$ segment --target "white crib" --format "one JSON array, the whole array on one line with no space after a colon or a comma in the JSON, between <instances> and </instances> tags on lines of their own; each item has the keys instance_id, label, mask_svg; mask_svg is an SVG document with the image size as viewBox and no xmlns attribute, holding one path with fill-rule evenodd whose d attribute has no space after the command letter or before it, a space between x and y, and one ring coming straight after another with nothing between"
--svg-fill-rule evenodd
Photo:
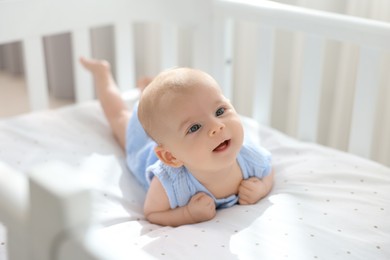
<instances>
[{"instance_id":1,"label":"white crib","mask_svg":"<svg viewBox=\"0 0 390 260\"><path fill-rule=\"evenodd\" d=\"M386 259L390 257L390 226L386 221L390 204L390 194L387 188L390 178L390 168L361 157L372 158L372 146L380 145L390 150L388 137L376 142L378 120L386 131L390 129L388 105L379 106L389 82L381 79L381 70L386 69L390 46L390 24L382 22L301 8L268 1L230 0L196 0L94 1L0 1L0 43L22 41L25 71L32 113L0 121L0 162L0 219L7 227L1 259L23 259L66 259L195 258L217 255L224 259L244 258L279 259L286 257L297 259L328 258L351 259ZM258 136L264 146L273 153L277 175L275 188L266 199L253 206L238 206L218 213L216 220L175 229L148 224L142 215L143 194L123 165L124 156L113 139L94 97L91 77L78 63L79 56L92 56L90 29L107 25L113 26L114 64L117 81L130 105L138 98L135 87L137 66L135 62L134 23L151 22L159 24L161 50L160 69L181 65L203 69L214 76L239 112L253 119L243 118L246 129ZM351 43L357 46L359 55L352 102L348 97L339 96L333 108L337 124L326 129L347 133L347 153L316 144L324 127L320 114L327 107L323 103L327 45L330 41ZM48 110L47 66L42 37L70 32L76 105L57 110ZM288 121L288 133L296 139L289 137L272 128L278 103L287 101L274 82L281 77L275 65L279 52L277 38L279 30L297 32L301 55L297 57L299 74L289 93L289 110L283 119ZM253 68L247 76L252 85L243 87L237 80L237 54L235 44L240 21L254 25L259 46L252 55ZM340 103L351 103L351 113L342 113ZM191 41L183 45L183 31ZM183 62L182 53L188 58Z\"/></svg>"}]
</instances>

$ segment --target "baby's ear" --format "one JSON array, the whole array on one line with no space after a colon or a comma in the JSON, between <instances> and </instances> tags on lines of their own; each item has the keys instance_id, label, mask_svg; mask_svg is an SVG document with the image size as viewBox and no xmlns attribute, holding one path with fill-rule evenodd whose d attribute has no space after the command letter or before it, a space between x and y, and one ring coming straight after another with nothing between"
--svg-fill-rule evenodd
<instances>
[{"instance_id":1,"label":"baby's ear","mask_svg":"<svg viewBox=\"0 0 390 260\"><path fill-rule=\"evenodd\" d=\"M183 164L180 160L176 159L169 151L165 150L162 146L158 145L154 150L157 157L165 164L169 166L177 168L182 166Z\"/></svg>"}]
</instances>

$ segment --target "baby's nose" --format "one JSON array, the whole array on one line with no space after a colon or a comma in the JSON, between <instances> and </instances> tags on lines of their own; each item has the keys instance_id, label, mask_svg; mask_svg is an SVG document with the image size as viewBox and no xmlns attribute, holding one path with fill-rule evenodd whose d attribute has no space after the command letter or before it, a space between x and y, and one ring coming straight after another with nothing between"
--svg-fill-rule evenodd
<instances>
[{"instance_id":1,"label":"baby's nose","mask_svg":"<svg viewBox=\"0 0 390 260\"><path fill-rule=\"evenodd\" d=\"M218 124L216 125L212 128L211 128L209 132L209 136L212 137L216 135L223 130L224 126L223 124Z\"/></svg>"}]
</instances>

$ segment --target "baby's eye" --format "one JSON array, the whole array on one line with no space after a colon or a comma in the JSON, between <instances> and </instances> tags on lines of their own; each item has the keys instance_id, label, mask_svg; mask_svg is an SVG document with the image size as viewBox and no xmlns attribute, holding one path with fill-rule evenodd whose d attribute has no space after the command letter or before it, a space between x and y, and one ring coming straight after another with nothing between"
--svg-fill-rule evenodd
<instances>
[{"instance_id":1,"label":"baby's eye","mask_svg":"<svg viewBox=\"0 0 390 260\"><path fill-rule=\"evenodd\" d=\"M224 115L225 109L226 108L221 108L217 109L217 110L215 114L217 117L222 115L223 113Z\"/></svg>"},{"instance_id":2,"label":"baby's eye","mask_svg":"<svg viewBox=\"0 0 390 260\"><path fill-rule=\"evenodd\" d=\"M201 125L199 124L195 124L193 125L189 128L188 133L193 133L197 131L201 128Z\"/></svg>"}]
</instances>

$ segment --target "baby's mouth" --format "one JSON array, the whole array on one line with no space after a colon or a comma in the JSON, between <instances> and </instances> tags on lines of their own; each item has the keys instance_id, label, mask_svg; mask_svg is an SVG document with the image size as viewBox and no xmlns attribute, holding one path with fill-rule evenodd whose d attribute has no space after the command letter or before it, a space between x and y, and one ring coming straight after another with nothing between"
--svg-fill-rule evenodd
<instances>
[{"instance_id":1,"label":"baby's mouth","mask_svg":"<svg viewBox=\"0 0 390 260\"><path fill-rule=\"evenodd\" d=\"M214 149L213 148L213 152L220 152L226 150L230 144L230 139L228 140L226 140L220 144Z\"/></svg>"}]
</instances>

